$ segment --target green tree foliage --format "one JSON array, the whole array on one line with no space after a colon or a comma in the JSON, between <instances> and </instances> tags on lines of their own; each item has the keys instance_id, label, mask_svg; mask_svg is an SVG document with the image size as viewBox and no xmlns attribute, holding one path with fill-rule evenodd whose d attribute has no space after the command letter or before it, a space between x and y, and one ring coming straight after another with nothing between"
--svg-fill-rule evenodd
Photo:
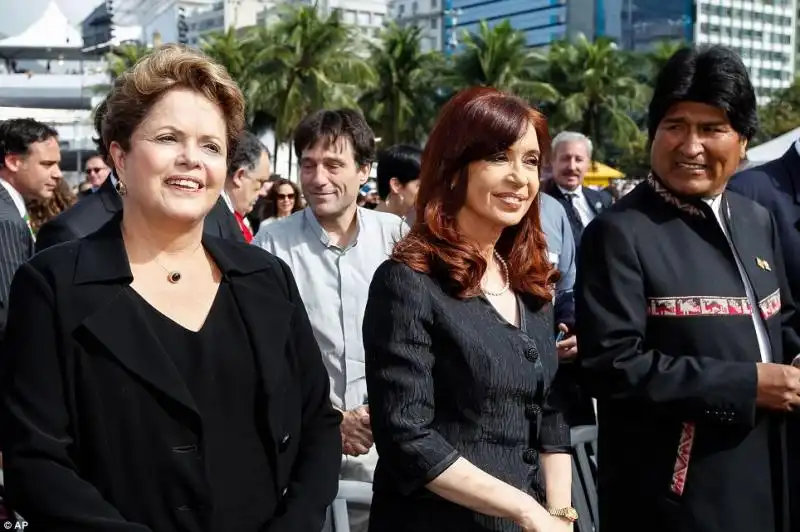
<instances>
[{"instance_id":1,"label":"green tree foliage","mask_svg":"<svg viewBox=\"0 0 800 532\"><path fill-rule=\"evenodd\" d=\"M760 128L756 140L758 142L764 142L800 127L800 77L790 87L776 92L767 104L761 107L759 111Z\"/></svg>"}]
</instances>

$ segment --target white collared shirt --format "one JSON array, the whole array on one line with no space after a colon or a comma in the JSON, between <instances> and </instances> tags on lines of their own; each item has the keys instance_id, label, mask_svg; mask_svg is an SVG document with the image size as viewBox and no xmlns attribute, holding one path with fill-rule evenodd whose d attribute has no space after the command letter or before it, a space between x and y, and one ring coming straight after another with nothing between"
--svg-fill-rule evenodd
<instances>
[{"instance_id":1,"label":"white collared shirt","mask_svg":"<svg viewBox=\"0 0 800 532\"><path fill-rule=\"evenodd\" d=\"M376 270L390 255L394 246L407 228L396 215L360 208L356 210L357 234L344 249L333 244L329 235L321 226L309 207L262 227L252 243L279 257L290 266L306 309L329 376L331 399L336 409L351 410L362 405L367 395L362 326L371 281Z\"/></svg>"},{"instance_id":2,"label":"white collared shirt","mask_svg":"<svg viewBox=\"0 0 800 532\"><path fill-rule=\"evenodd\" d=\"M231 199L227 192L223 189L221 195L224 201L231 212L236 216L236 211L234 207ZM246 216L242 216L242 220L245 225L252 231L251 224Z\"/></svg>"},{"instance_id":3,"label":"white collared shirt","mask_svg":"<svg viewBox=\"0 0 800 532\"><path fill-rule=\"evenodd\" d=\"M575 195L576 197L572 199L572 203L584 227L586 227L596 216L584 194L582 185L573 190L569 190L557 185L558 188L565 197L569 198L569 195Z\"/></svg>"},{"instance_id":4,"label":"white collared shirt","mask_svg":"<svg viewBox=\"0 0 800 532\"><path fill-rule=\"evenodd\" d=\"M771 362L772 358L771 351L771 346L768 333L762 317L759 311L760 308L753 289L750 283L743 265L738 255L734 249L733 244L726 225L723 220L721 211L722 207L722 194L712 198L703 200L711 207L717 220L720 225L733 252L734 258L741 278L745 288L747 298L752 309L751 316L754 325L762 362Z\"/></svg>"},{"instance_id":5,"label":"white collared shirt","mask_svg":"<svg viewBox=\"0 0 800 532\"><path fill-rule=\"evenodd\" d=\"M24 199L21 193L15 189L12 185L5 180L0 177L0 183L6 190L14 203L16 207L19 212L21 218L26 219L27 214L27 210Z\"/></svg>"},{"instance_id":6,"label":"white collared shirt","mask_svg":"<svg viewBox=\"0 0 800 532\"><path fill-rule=\"evenodd\" d=\"M798 139L794 144L796 150L800 155L800 139Z\"/></svg>"}]
</instances>

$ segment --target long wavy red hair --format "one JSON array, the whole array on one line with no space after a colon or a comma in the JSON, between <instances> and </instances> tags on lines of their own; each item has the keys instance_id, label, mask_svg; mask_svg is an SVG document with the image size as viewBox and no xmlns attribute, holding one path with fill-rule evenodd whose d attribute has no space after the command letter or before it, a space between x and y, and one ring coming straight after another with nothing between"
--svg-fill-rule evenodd
<instances>
[{"instance_id":1,"label":"long wavy red hair","mask_svg":"<svg viewBox=\"0 0 800 532\"><path fill-rule=\"evenodd\" d=\"M548 159L550 148L550 138L545 117L520 98L491 88L475 87L459 92L442 108L423 152L415 221L409 233L394 248L392 259L406 264L414 270L444 279L456 297L465 298L479 295L487 264L478 246L459 233L455 218L465 203L470 163L507 150L521 138L532 125L535 129L542 154L540 165ZM541 229L538 195L519 224L504 229L495 247L507 262L511 286L515 291L533 295L543 302L552 299L551 285L559 279L559 273L551 267L547 257L545 237Z\"/></svg>"}]
</instances>

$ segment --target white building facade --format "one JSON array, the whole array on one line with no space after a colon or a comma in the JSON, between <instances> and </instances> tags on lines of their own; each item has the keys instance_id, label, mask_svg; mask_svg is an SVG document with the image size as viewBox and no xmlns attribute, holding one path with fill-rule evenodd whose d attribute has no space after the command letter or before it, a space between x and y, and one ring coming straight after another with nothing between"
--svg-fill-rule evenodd
<instances>
[{"instance_id":1,"label":"white building facade","mask_svg":"<svg viewBox=\"0 0 800 532\"><path fill-rule=\"evenodd\" d=\"M178 23L182 13L187 19L198 11L211 9L218 0L115 0L115 16L122 16L141 27L142 39L144 43L152 45L154 36L160 36L162 43L178 42L179 38Z\"/></svg>"},{"instance_id":2,"label":"white building facade","mask_svg":"<svg viewBox=\"0 0 800 532\"><path fill-rule=\"evenodd\" d=\"M341 11L344 22L358 27L363 37L375 38L391 17L389 5L391 0L285 0L289 5L317 5L322 14L328 14L335 10Z\"/></svg>"},{"instance_id":3,"label":"white building facade","mask_svg":"<svg viewBox=\"0 0 800 532\"><path fill-rule=\"evenodd\" d=\"M798 15L798 0L697 0L697 16L694 28L694 40L696 44L721 44L732 48L738 52L748 69L760 101L766 101L774 91L789 86L795 78L796 66Z\"/></svg>"},{"instance_id":4,"label":"white building facade","mask_svg":"<svg viewBox=\"0 0 800 532\"><path fill-rule=\"evenodd\" d=\"M267 16L275 13L275 8L280 4L280 0L221 0L208 7L196 9L187 19L188 29L188 45L193 46L199 46L203 36L213 32L225 31L230 28L238 29L263 24L268 20Z\"/></svg>"},{"instance_id":5,"label":"white building facade","mask_svg":"<svg viewBox=\"0 0 800 532\"><path fill-rule=\"evenodd\" d=\"M457 20L458 13L454 10L446 20L444 0L396 0L393 4L392 15L400 27L415 26L420 29L421 47L423 51L441 51L446 47L444 25L447 21L452 24L452 19Z\"/></svg>"}]
</instances>

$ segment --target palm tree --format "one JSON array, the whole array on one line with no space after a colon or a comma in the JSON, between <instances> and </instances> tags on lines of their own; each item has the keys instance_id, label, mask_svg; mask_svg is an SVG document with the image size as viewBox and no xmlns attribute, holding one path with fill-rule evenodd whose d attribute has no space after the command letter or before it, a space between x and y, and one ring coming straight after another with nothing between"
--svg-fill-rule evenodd
<instances>
[{"instance_id":1,"label":"palm tree","mask_svg":"<svg viewBox=\"0 0 800 532\"><path fill-rule=\"evenodd\" d=\"M235 28L229 27L225 32L214 32L205 36L202 38L201 49L204 53L225 67L230 75L235 80L241 85L245 74L248 58L248 50L246 44L246 40L239 37Z\"/></svg>"},{"instance_id":2,"label":"palm tree","mask_svg":"<svg viewBox=\"0 0 800 532\"><path fill-rule=\"evenodd\" d=\"M257 69L253 68L252 59L258 52L257 43L263 42L268 39L268 28L252 28L242 35L232 27L224 32L214 32L204 37L201 47L204 53L226 68L233 79L237 82L245 97L248 128L258 134L262 133L266 128L274 125L275 119L265 107L260 100L263 90L261 90L261 76Z\"/></svg>"},{"instance_id":3,"label":"palm tree","mask_svg":"<svg viewBox=\"0 0 800 532\"><path fill-rule=\"evenodd\" d=\"M370 44L370 62L377 75L377 82L360 96L359 104L384 145L403 143L420 143L427 133L435 116L437 109L435 72L441 71L444 64L443 57L437 52L422 53L420 45L420 29L416 27L401 28L392 22L382 33L380 42Z\"/></svg>"},{"instance_id":4,"label":"palm tree","mask_svg":"<svg viewBox=\"0 0 800 532\"><path fill-rule=\"evenodd\" d=\"M107 68L107 73L112 81L121 75L122 73L131 68L142 58L151 53L152 49L143 44L138 43L126 43L112 49L105 57ZM100 95L106 95L111 89L111 83L92 85L89 89L93 94Z\"/></svg>"},{"instance_id":5,"label":"palm tree","mask_svg":"<svg viewBox=\"0 0 800 532\"><path fill-rule=\"evenodd\" d=\"M508 19L490 28L486 21L481 21L477 35L465 33L463 40L464 50L455 57L451 82L458 88L474 86L488 86L513 93L528 100L546 102L555 101L561 97L552 85L536 80L536 74L545 62L545 58L527 47L524 33L514 29Z\"/></svg>"},{"instance_id":6,"label":"palm tree","mask_svg":"<svg viewBox=\"0 0 800 532\"><path fill-rule=\"evenodd\" d=\"M649 95L649 89L632 76L628 63L611 40L602 37L593 43L589 41L581 34L574 43L563 41L555 43L551 46L548 56L549 63L546 76L556 91L564 96L547 109L553 129L574 129L592 138L596 146L597 158L602 158L616 146L628 145L639 140L640 129L635 119L643 110Z\"/></svg>"},{"instance_id":7,"label":"palm tree","mask_svg":"<svg viewBox=\"0 0 800 532\"><path fill-rule=\"evenodd\" d=\"M645 54L651 70L650 82L653 83L656 77L673 55L678 51L688 45L684 42L680 41L661 41L649 52Z\"/></svg>"},{"instance_id":8,"label":"palm tree","mask_svg":"<svg viewBox=\"0 0 800 532\"><path fill-rule=\"evenodd\" d=\"M124 72L132 67L141 59L152 52L152 49L141 43L127 43L114 48L106 57L109 73L113 79L117 78Z\"/></svg>"},{"instance_id":9,"label":"palm tree","mask_svg":"<svg viewBox=\"0 0 800 532\"><path fill-rule=\"evenodd\" d=\"M253 44L258 51L252 58L252 68L260 73L252 98L275 118L275 145L288 140L300 120L312 111L327 107L357 107L357 99L361 89L373 82L374 74L367 61L359 54L361 41L352 27L343 23L340 11L334 10L328 17L321 17L316 6L284 9L283 16L273 27L258 34Z\"/></svg>"}]
</instances>

